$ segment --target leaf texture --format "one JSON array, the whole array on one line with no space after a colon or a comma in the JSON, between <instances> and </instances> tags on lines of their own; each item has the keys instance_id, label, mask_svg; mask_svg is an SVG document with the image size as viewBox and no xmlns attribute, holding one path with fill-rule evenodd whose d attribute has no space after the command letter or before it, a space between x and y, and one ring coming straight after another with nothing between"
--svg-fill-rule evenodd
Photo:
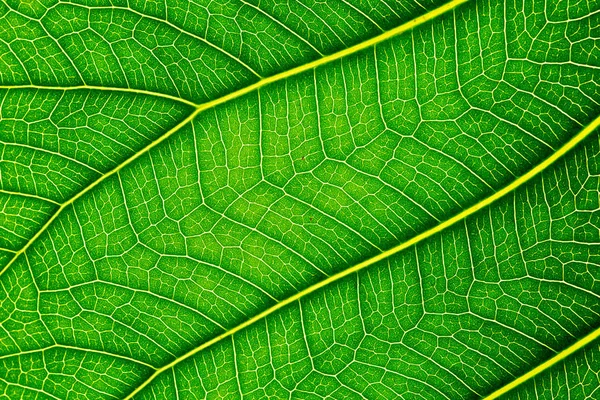
<instances>
[{"instance_id":1,"label":"leaf texture","mask_svg":"<svg viewBox=\"0 0 600 400\"><path fill-rule=\"evenodd\" d=\"M600 124L600 2L509 1L383 2L366 0L317 2L267 1L7 1L0 4L0 395L9 399L380 398L467 399L481 397L592 399L599 396L600 268L600 143L596 129Z\"/></svg>"}]
</instances>

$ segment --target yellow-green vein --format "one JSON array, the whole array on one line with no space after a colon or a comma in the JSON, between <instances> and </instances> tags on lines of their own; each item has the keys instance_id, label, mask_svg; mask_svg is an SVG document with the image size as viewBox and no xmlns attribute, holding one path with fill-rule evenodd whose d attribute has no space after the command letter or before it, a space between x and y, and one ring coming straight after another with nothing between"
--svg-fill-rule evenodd
<instances>
[{"instance_id":1,"label":"yellow-green vein","mask_svg":"<svg viewBox=\"0 0 600 400\"><path fill-rule=\"evenodd\" d=\"M167 94L145 90L132 88L107 87L103 86L85 85L63 87L57 86L49 86L28 84L26 85L0 85L0 90L22 90L26 89L37 90L71 91L89 90L93 91L116 92L138 94L162 98L168 99L174 101L183 103L195 108L198 108L200 105L185 99Z\"/></svg>"},{"instance_id":2,"label":"yellow-green vein","mask_svg":"<svg viewBox=\"0 0 600 400\"><path fill-rule=\"evenodd\" d=\"M514 380L485 397L483 400L493 400L507 393L521 384L532 378L562 361L574 353L598 338L600 338L600 328L598 328L560 352L551 358Z\"/></svg>"}]
</instances>

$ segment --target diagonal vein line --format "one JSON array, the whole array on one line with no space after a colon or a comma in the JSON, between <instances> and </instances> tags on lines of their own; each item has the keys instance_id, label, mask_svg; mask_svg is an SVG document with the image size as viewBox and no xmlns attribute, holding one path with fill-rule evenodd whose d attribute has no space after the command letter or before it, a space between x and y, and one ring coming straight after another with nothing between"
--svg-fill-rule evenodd
<instances>
[{"instance_id":1,"label":"diagonal vein line","mask_svg":"<svg viewBox=\"0 0 600 400\"><path fill-rule=\"evenodd\" d=\"M526 183L546 169L576 146L600 127L600 115L548 158L497 192L430 229L382 253L327 278L276 304L248 320L204 343L166 365L156 370L150 377L127 396L124 400L130 400L160 374L205 349L229 337L288 305L324 287L374 264L414 245L452 226L507 195ZM500 393L496 397L551 366L591 341L600 336L600 328L549 360L529 373L507 385L508 389ZM491 397L485 400L495 399Z\"/></svg>"},{"instance_id":2,"label":"diagonal vein line","mask_svg":"<svg viewBox=\"0 0 600 400\"><path fill-rule=\"evenodd\" d=\"M115 92L139 94L167 99L186 104L195 108L199 107L199 105L183 98L163 93L150 91L141 89L112 87L104 86L85 85L73 86L67 86L63 87L59 86L49 86L30 84L26 84L22 85L0 85L0 90L36 89L41 90L70 91L87 90L94 91Z\"/></svg>"},{"instance_id":3,"label":"diagonal vein line","mask_svg":"<svg viewBox=\"0 0 600 400\"><path fill-rule=\"evenodd\" d=\"M78 199L101 183L109 177L117 173L122 169L160 143L168 137L169 137L191 121L198 113L200 109L198 108L186 118L162 136L151 143L112 170L104 174L70 199L63 203L58 209L36 233L19 251L17 251L7 264L0 272L1 277L19 257L22 254L39 238L59 215L68 207Z\"/></svg>"},{"instance_id":4,"label":"diagonal vein line","mask_svg":"<svg viewBox=\"0 0 600 400\"><path fill-rule=\"evenodd\" d=\"M483 400L493 400L507 393L521 384L543 372L567 358L596 339L600 338L600 328L598 328L574 343L551 358L519 377L484 398Z\"/></svg>"},{"instance_id":5,"label":"diagonal vein line","mask_svg":"<svg viewBox=\"0 0 600 400\"><path fill-rule=\"evenodd\" d=\"M255 91L265 86L305 72L369 48L400 34L412 29L445 13L452 10L458 6L467 2L469 0L453 0L445 4L397 27L365 41L335 53L266 78L239 90L199 106L200 111L210 108Z\"/></svg>"},{"instance_id":6,"label":"diagonal vein line","mask_svg":"<svg viewBox=\"0 0 600 400\"><path fill-rule=\"evenodd\" d=\"M382 34L343 50L261 80L251 85L211 101L195 106L195 110L187 117L174 127L136 153L112 170L104 174L73 197L62 204L58 209L31 239L18 251L14 255L0 272L0 276L32 245L62 212L66 208L72 204L78 199L108 178L116 174L125 167L130 164L173 135L193 120L201 112L258 90L262 87L302 73L366 49L395 36L414 28L447 12L468 1L469 0L453 0L435 9ZM119 90L99 87L93 87L100 90ZM135 90L139 93L152 94L148 92ZM130 89L119 89L123 91L133 91ZM162 97L172 97L163 94ZM184 101L181 99L172 98L175 100ZM81 87L73 87L76 89Z\"/></svg>"}]
</instances>

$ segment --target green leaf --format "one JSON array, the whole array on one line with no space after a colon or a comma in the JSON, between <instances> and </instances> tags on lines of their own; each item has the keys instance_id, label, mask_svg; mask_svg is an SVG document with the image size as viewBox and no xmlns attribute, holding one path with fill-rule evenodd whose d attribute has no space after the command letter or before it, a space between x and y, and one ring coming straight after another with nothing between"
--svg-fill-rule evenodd
<instances>
[{"instance_id":1,"label":"green leaf","mask_svg":"<svg viewBox=\"0 0 600 400\"><path fill-rule=\"evenodd\" d=\"M457 399L483 397L584 399L600 397L600 216L600 5L594 1L414 1L398 3L369 0L282 1L5 0L0 7L0 399L359 398Z\"/></svg>"}]
</instances>

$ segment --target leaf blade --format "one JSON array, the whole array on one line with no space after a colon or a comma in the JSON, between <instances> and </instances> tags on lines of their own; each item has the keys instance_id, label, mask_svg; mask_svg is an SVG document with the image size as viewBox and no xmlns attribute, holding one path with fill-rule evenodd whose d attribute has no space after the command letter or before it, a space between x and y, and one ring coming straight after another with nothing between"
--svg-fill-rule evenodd
<instances>
[{"instance_id":1,"label":"leaf blade","mask_svg":"<svg viewBox=\"0 0 600 400\"><path fill-rule=\"evenodd\" d=\"M337 273L291 296L229 330L204 343L157 370L141 385L128 395L125 400L131 399L161 374L189 358L202 351L264 319L270 315L293 303L333 283L382 261L431 237L460 222L509 194L535 177L562 157L597 130L600 126L600 115L551 156L517 179L492 195L436 226L414 237L409 240L379 254L347 269ZM581 339L531 371L486 397L490 400L501 396L530 378L546 370L586 345L600 337L600 328Z\"/></svg>"},{"instance_id":2,"label":"leaf blade","mask_svg":"<svg viewBox=\"0 0 600 400\"><path fill-rule=\"evenodd\" d=\"M26 304L31 316L37 311L48 338L147 363L163 363L205 337L231 326L308 285L410 237L460 211L524 173L546 156L551 158L578 125L587 123L596 103L593 86L588 85L556 98L530 75L520 82L518 74L547 59L534 52L514 61L507 45L505 60L498 56L498 21L518 22L519 10L479 2L458 15L418 29L408 38L381 45L371 53L345 57L306 75L287 76L208 109L177 132L102 181L48 225L48 232L16 268L29 268L30 279L22 282L34 288L29 295L14 294L16 304ZM523 277L503 284L516 300L503 311L524 310L506 324L507 315L488 316L489 321L524 333L522 318L538 322L541 331L527 339L546 349L558 349L570 330L576 332L594 321L589 304L596 291L584 281L569 284L579 312ZM562 248L593 249L593 191L568 201L559 189L546 193L562 205L592 212L588 226L584 216L565 216L556 223ZM423 308L441 309L449 322L439 326L450 329L453 309L461 304L432 279L431 261L424 262ZM443 364L464 357L444 347L448 359L426 361L459 385L485 392L467 373L467 362L458 371ZM234 364L240 394L247 389L245 363L252 362L252 343L232 339L233 358L245 360ZM477 20L479 44L468 44L484 53L481 75L463 59L461 42L473 32L468 19ZM511 250L490 216L490 222L481 222L499 254ZM559 76L548 74L548 81L562 88L573 66L559 57ZM577 77L594 83L593 56L575 68ZM361 396L369 391L355 380L335 395ZM547 244L523 236L523 258ZM219 281L205 271L211 267L234 279L245 278L245 282ZM177 393L181 376L174 372L163 392ZM71 319L72 328L89 322L86 335L74 335L64 324ZM528 227L552 244L555 240L540 220L540 229ZM516 366L502 355L495 364L508 373ZM414 103L410 98L411 78L400 69L414 69ZM494 280L494 270L479 272L472 266L482 281ZM91 342L96 326L107 326L117 324ZM276 142L285 130L276 121L286 120L288 143ZM442 248L461 237L443 234ZM394 135L403 136L392 153L383 143L396 143ZM408 215L422 212L431 218L427 224L420 214L409 223ZM289 372L277 385L288 385L295 375ZM465 353L471 357L482 348L466 346ZM345 373L345 381L359 370L353 365ZM184 295L185 290L204 293L204 298ZM279 322L265 322L266 331L277 328ZM451 268L438 279L452 281ZM535 306L529 295L541 296L541 305ZM322 186L314 193L302 191L316 184ZM485 256L487 249L476 243L474 249ZM486 379L484 372L470 369L472 375ZM485 23L492 27L489 49ZM447 74L456 66L456 83ZM250 327L249 332L264 338L264 333ZM114 345L114 333L126 342ZM377 164L393 164L393 168L378 169ZM459 146L446 146L443 140L455 141ZM451 292L462 285L446 283ZM136 239L145 249L131 248ZM313 374L305 379L316 382L321 378ZM533 38L531 47L539 49L540 42ZM411 186L411 168L418 173ZM213 243L198 231L216 237ZM147 344L134 351L135 341ZM64 249L74 249L73 257L68 257ZM235 228L247 236L234 237ZM200 198L208 208L194 204ZM144 285L144 273L153 274ZM528 289L514 291L519 283ZM499 263L496 274L504 275ZM321 140L322 152L314 146ZM467 393L455 388L454 395ZM413 121L417 111L421 122ZM412 64L403 64L412 55Z\"/></svg>"}]
</instances>

